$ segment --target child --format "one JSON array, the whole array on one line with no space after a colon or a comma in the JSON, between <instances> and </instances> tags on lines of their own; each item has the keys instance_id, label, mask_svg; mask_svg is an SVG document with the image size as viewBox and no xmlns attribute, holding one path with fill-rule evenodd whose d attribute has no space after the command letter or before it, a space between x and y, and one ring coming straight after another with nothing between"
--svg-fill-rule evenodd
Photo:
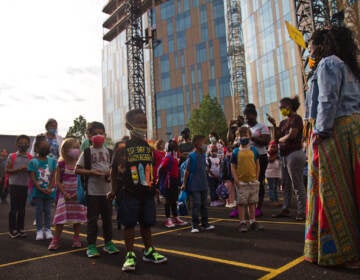
<instances>
[{"instance_id":1,"label":"child","mask_svg":"<svg viewBox=\"0 0 360 280\"><path fill-rule=\"evenodd\" d=\"M139 222L141 235L143 239L145 249L142 260L158 264L166 262L167 258L156 251L152 244L152 238L151 227L155 224L156 218L156 211L154 198L155 188L153 182L153 152L149 145L145 139L147 128L147 121L146 114L140 109L133 109L126 113L126 126L130 133L130 139L125 142L117 151L114 157L111 174L112 180L112 190L107 197L112 198L116 195L119 201L119 209L121 224L125 226L124 233L125 245L127 253L122 267L122 271L134 271L136 267L136 256L134 251L135 227Z\"/></svg>"},{"instance_id":2,"label":"child","mask_svg":"<svg viewBox=\"0 0 360 280\"><path fill-rule=\"evenodd\" d=\"M10 154L7 160L6 171L9 175L10 208L9 217L9 237L12 238L22 237L26 237L24 230L25 210L28 186L29 175L27 171L29 162L32 158L30 154L26 153L30 145L30 138L25 135L21 135L16 138L16 145L18 150L15 154Z\"/></svg>"},{"instance_id":3,"label":"child","mask_svg":"<svg viewBox=\"0 0 360 280\"><path fill-rule=\"evenodd\" d=\"M240 147L234 150L231 161L231 169L237 191L237 200L240 223L239 230L241 232L248 232L248 227L245 218L245 207L247 204L249 213L250 223L249 228L256 231L264 228L258 224L255 219L255 209L258 201L259 183L257 180L260 171L259 165L258 154L255 148L250 147L250 141L251 133L249 127L245 126L242 126L239 131L240 139Z\"/></svg>"},{"instance_id":4,"label":"child","mask_svg":"<svg viewBox=\"0 0 360 280\"><path fill-rule=\"evenodd\" d=\"M101 215L102 221L104 240L105 244L103 250L109 254L114 254L119 252L119 251L112 242L112 200L107 198L107 193L111 192L110 177L110 168L111 158L110 151L104 147L105 137L105 128L103 124L99 122L92 122L90 128L89 132L91 136L91 143L93 144L82 153L76 165L76 174L87 176L87 186L85 186L87 193L87 239L88 245L86 253L89 258L99 257L99 253L96 247L96 242L98 231L98 227L97 223L99 214Z\"/></svg>"},{"instance_id":5,"label":"child","mask_svg":"<svg viewBox=\"0 0 360 280\"><path fill-rule=\"evenodd\" d=\"M269 143L268 152L268 156L269 162L266 170L265 175L267 179L269 188L269 197L271 202L273 206L281 206L281 203L279 203L278 198L277 189L279 188L280 184L280 180L281 176L280 171L280 164L278 150L278 144L276 141L272 141Z\"/></svg>"},{"instance_id":6,"label":"child","mask_svg":"<svg viewBox=\"0 0 360 280\"><path fill-rule=\"evenodd\" d=\"M73 224L74 232L73 243L72 248L81 248L82 246L79 236L80 232L80 223L86 222L86 207L77 202L77 189L78 185L77 176L75 172L76 163L80 154L80 143L74 138L66 138L62 144L60 152L60 157L55 175L56 184L60 192L55 211L53 222L56 225L55 230L55 234L48 248L50 250L57 250L60 246L59 241L63 228L64 224Z\"/></svg>"},{"instance_id":7,"label":"child","mask_svg":"<svg viewBox=\"0 0 360 280\"><path fill-rule=\"evenodd\" d=\"M211 200L210 206L220 206L224 204L224 202L220 200L217 194L216 193L216 189L218 186L220 182L219 178L220 176L220 159L218 156L218 148L216 144L211 144L209 150L209 155L206 162L206 167L208 184L210 192L210 196Z\"/></svg>"},{"instance_id":8,"label":"child","mask_svg":"<svg viewBox=\"0 0 360 280\"><path fill-rule=\"evenodd\" d=\"M196 233L200 232L199 221L199 216L201 213L201 222L203 229L207 230L211 230L215 228L214 226L209 224L208 219L207 200L208 188L207 184L206 165L206 159L205 154L207 146L206 147L205 140L206 140L205 136L199 135L194 135L192 142L195 147L195 151L190 153L188 163L184 175L184 180L183 184L181 188L187 191L192 201L192 226L191 233Z\"/></svg>"},{"instance_id":9,"label":"child","mask_svg":"<svg viewBox=\"0 0 360 280\"><path fill-rule=\"evenodd\" d=\"M36 225L37 229L36 236L36 240L44 240L44 234L46 239L52 239L53 237L50 229L51 213L51 206L55 198L54 177L56 166L56 160L53 158L48 156L50 152L50 146L44 134L39 134L35 140L34 149L37 154L37 156L31 160L28 166L28 170L30 174L31 181L34 187L31 195L32 195L35 205ZM43 217L45 224L45 228L43 231Z\"/></svg>"},{"instance_id":10,"label":"child","mask_svg":"<svg viewBox=\"0 0 360 280\"><path fill-rule=\"evenodd\" d=\"M169 228L175 227L177 225L183 226L188 224L182 220L178 217L177 208L178 189L179 175L179 170L178 161L175 157L178 149L178 146L176 142L172 140L169 140L167 150L167 155L163 159L159 167L158 174L159 172L159 179L161 176L163 181L167 179L167 172L170 178L169 186L163 188L162 193L165 198L165 214L167 219L164 225ZM171 220L170 216L170 210L171 210L173 217ZM160 185L165 185L160 180Z\"/></svg>"},{"instance_id":11,"label":"child","mask_svg":"<svg viewBox=\"0 0 360 280\"><path fill-rule=\"evenodd\" d=\"M229 193L229 197L226 201L226 207L232 208L237 206L235 198L235 191L233 182L233 178L231 172L231 158L233 150L233 146L229 144L226 148L226 153L221 168L221 180L227 188ZM237 208L233 209L236 210L236 215L237 217Z\"/></svg>"}]
</instances>

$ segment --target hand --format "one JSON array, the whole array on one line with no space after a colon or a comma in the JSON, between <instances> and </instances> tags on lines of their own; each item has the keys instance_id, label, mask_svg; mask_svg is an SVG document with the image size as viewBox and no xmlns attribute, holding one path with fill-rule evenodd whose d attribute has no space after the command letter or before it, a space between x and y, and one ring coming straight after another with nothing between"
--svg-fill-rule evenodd
<instances>
[{"instance_id":1,"label":"hand","mask_svg":"<svg viewBox=\"0 0 360 280\"><path fill-rule=\"evenodd\" d=\"M64 192L64 195L63 193L65 200L70 200L71 199L71 195L70 195L66 192Z\"/></svg>"},{"instance_id":2,"label":"hand","mask_svg":"<svg viewBox=\"0 0 360 280\"><path fill-rule=\"evenodd\" d=\"M115 198L115 194L112 190L110 193L109 191L106 195L107 199L111 200Z\"/></svg>"},{"instance_id":3,"label":"hand","mask_svg":"<svg viewBox=\"0 0 360 280\"><path fill-rule=\"evenodd\" d=\"M323 139L320 135L316 134L315 133L312 137L312 141L314 145L319 145L323 140Z\"/></svg>"},{"instance_id":4,"label":"hand","mask_svg":"<svg viewBox=\"0 0 360 280\"><path fill-rule=\"evenodd\" d=\"M186 188L185 184L182 184L180 188L180 190L186 190Z\"/></svg>"},{"instance_id":5,"label":"hand","mask_svg":"<svg viewBox=\"0 0 360 280\"><path fill-rule=\"evenodd\" d=\"M28 170L28 166L26 165L22 166L19 168L19 171L27 171Z\"/></svg>"},{"instance_id":6,"label":"hand","mask_svg":"<svg viewBox=\"0 0 360 280\"><path fill-rule=\"evenodd\" d=\"M274 126L276 126L276 122L274 118L269 115L268 118L267 118L270 123Z\"/></svg>"},{"instance_id":7,"label":"hand","mask_svg":"<svg viewBox=\"0 0 360 280\"><path fill-rule=\"evenodd\" d=\"M104 176L105 175L102 171L93 169L91 171L91 175L96 176Z\"/></svg>"},{"instance_id":8,"label":"hand","mask_svg":"<svg viewBox=\"0 0 360 280\"><path fill-rule=\"evenodd\" d=\"M287 140L283 137L282 137L277 141L280 143L285 143L286 141Z\"/></svg>"}]
</instances>

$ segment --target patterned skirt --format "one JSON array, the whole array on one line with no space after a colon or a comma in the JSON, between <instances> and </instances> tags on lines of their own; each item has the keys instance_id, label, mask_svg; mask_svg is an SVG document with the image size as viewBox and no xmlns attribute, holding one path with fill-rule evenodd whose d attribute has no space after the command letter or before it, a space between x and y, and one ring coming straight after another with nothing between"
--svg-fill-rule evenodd
<instances>
[{"instance_id":1,"label":"patterned skirt","mask_svg":"<svg viewBox=\"0 0 360 280\"><path fill-rule=\"evenodd\" d=\"M360 259L360 114L336 119L333 131L333 136L324 140L318 145L313 145L310 140L308 147L308 156L309 162L306 217L305 242L304 252L305 260L324 266L333 266Z\"/></svg>"}]
</instances>

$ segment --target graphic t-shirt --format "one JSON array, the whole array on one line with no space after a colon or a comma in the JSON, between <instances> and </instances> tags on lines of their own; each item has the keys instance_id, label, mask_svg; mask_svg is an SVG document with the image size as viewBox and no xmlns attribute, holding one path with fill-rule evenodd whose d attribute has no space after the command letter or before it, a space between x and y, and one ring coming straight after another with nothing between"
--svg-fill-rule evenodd
<instances>
[{"instance_id":1,"label":"graphic t-shirt","mask_svg":"<svg viewBox=\"0 0 360 280\"><path fill-rule=\"evenodd\" d=\"M36 173L35 174L36 180L38 181L41 188L49 188L51 177L56 168L56 160L51 157L49 157L45 160L41 160L37 158L33 158L29 163L28 167L28 171ZM33 190L33 197L48 198L55 198L55 189L53 189L52 193L49 195L44 194L34 187Z\"/></svg>"},{"instance_id":2,"label":"graphic t-shirt","mask_svg":"<svg viewBox=\"0 0 360 280\"><path fill-rule=\"evenodd\" d=\"M258 122L255 126L251 127L250 126L250 130L253 137L254 136L258 137L261 135L270 135L270 131L268 127L266 125L259 123ZM259 155L266 155L267 153L267 147L263 145L259 145L251 141L251 146L254 146L256 149Z\"/></svg>"},{"instance_id":3,"label":"graphic t-shirt","mask_svg":"<svg viewBox=\"0 0 360 280\"><path fill-rule=\"evenodd\" d=\"M50 155L52 156L56 159L60 158L59 157L59 144L57 140L57 138L47 138L47 140L50 145Z\"/></svg>"}]
</instances>

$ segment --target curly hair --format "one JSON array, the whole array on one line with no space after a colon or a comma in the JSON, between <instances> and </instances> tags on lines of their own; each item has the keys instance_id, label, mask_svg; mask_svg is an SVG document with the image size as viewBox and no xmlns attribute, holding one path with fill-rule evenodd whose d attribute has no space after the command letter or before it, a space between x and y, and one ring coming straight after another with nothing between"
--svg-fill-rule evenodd
<instances>
[{"instance_id":1,"label":"curly hair","mask_svg":"<svg viewBox=\"0 0 360 280\"><path fill-rule=\"evenodd\" d=\"M328 56L335 55L341 59L347 65L358 80L360 80L360 67L357 62L357 58L358 48L354 40L353 34L351 30L345 27L339 26L334 26L329 29L316 30L312 35L310 39L313 45L318 47L314 50L315 59L317 63L323 58Z\"/></svg>"},{"instance_id":2,"label":"curly hair","mask_svg":"<svg viewBox=\"0 0 360 280\"><path fill-rule=\"evenodd\" d=\"M296 112L298 109L300 105L299 98L300 97L296 96L292 98L286 97L281 99L280 102L281 103L285 103L289 105L290 105L292 111Z\"/></svg>"}]
</instances>

